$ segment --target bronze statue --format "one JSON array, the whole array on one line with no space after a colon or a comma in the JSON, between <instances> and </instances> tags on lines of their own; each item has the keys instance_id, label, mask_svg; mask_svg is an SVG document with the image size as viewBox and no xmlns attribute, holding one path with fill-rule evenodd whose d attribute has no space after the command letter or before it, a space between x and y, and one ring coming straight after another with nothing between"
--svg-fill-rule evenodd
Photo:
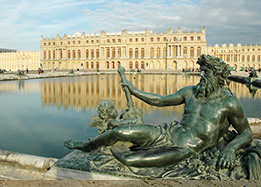
<instances>
[{"instance_id":1,"label":"bronze statue","mask_svg":"<svg viewBox=\"0 0 261 187\"><path fill-rule=\"evenodd\" d=\"M216 145L228 132L228 128L232 125L237 132L234 135L219 153L216 164L217 169L231 168L234 165L237 151L251 144L252 140L252 132L240 103L227 86L227 78L230 73L225 62L218 58L207 55L201 55L197 62L200 66L200 73L201 79L198 85L185 87L174 93L169 95L163 96L157 94L144 92L134 87L130 81L127 81L124 75L125 70L122 66L118 70L119 74L123 77L121 82L123 89L132 95L151 105L161 107L185 104L183 117L181 121L162 125L138 124L124 124L108 130L88 142L80 142L72 140L65 142L65 146L71 149L79 149L85 152L90 152L94 150L98 150L102 147L112 146L110 149L114 157L124 165L130 167L142 168L165 167L177 164L188 158L197 156L200 153ZM111 145L121 141L131 142L134 145L125 151Z\"/></svg>"}]
</instances>

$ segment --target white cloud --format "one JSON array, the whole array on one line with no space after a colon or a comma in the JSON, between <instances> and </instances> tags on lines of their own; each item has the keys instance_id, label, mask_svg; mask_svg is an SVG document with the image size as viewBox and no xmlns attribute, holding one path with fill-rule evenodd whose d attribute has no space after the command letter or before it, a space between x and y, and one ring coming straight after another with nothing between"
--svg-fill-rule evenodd
<instances>
[{"instance_id":1,"label":"white cloud","mask_svg":"<svg viewBox=\"0 0 261 187\"><path fill-rule=\"evenodd\" d=\"M0 0L1 5L0 10L0 47L11 48L39 50L40 36L54 37L58 34L71 34L76 31L90 33L94 32L98 33L103 30L107 32L119 32L125 29L132 31L138 31L148 29L158 32L167 32L167 28L172 28L174 32L179 28L195 30L206 26L208 44L214 45L216 43L256 43L261 44L261 24L260 19L261 15L260 10L261 6L259 0L221 0L217 1L207 0L146 0L141 1L137 0L132 1L122 0L101 0L95 1L85 0L51 0L39 1L29 0L15 1Z\"/></svg>"}]
</instances>

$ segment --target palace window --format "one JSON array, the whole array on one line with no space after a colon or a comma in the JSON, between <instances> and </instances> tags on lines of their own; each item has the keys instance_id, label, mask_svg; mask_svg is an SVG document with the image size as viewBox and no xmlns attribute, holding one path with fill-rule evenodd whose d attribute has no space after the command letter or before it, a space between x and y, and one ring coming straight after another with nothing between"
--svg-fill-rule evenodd
<instances>
[{"instance_id":1,"label":"palace window","mask_svg":"<svg viewBox=\"0 0 261 187\"><path fill-rule=\"evenodd\" d=\"M192 36L190 37L191 41L194 41L194 37Z\"/></svg>"},{"instance_id":2,"label":"palace window","mask_svg":"<svg viewBox=\"0 0 261 187\"><path fill-rule=\"evenodd\" d=\"M99 49L96 49L96 58L99 58Z\"/></svg>"},{"instance_id":3,"label":"palace window","mask_svg":"<svg viewBox=\"0 0 261 187\"><path fill-rule=\"evenodd\" d=\"M144 63L144 61L142 61L141 64L141 69L144 69L145 68Z\"/></svg>"},{"instance_id":4,"label":"palace window","mask_svg":"<svg viewBox=\"0 0 261 187\"><path fill-rule=\"evenodd\" d=\"M89 64L90 63L86 62L86 69L89 69Z\"/></svg>"},{"instance_id":5,"label":"palace window","mask_svg":"<svg viewBox=\"0 0 261 187\"><path fill-rule=\"evenodd\" d=\"M44 43L44 46L46 46L46 43Z\"/></svg>"},{"instance_id":6,"label":"palace window","mask_svg":"<svg viewBox=\"0 0 261 187\"><path fill-rule=\"evenodd\" d=\"M61 48L60 50L60 59L64 58L63 57L63 52Z\"/></svg>"},{"instance_id":7,"label":"palace window","mask_svg":"<svg viewBox=\"0 0 261 187\"><path fill-rule=\"evenodd\" d=\"M99 40L96 40L96 43L99 43Z\"/></svg>"},{"instance_id":8,"label":"palace window","mask_svg":"<svg viewBox=\"0 0 261 187\"><path fill-rule=\"evenodd\" d=\"M112 39L112 43L115 43L115 39Z\"/></svg>"},{"instance_id":9,"label":"palace window","mask_svg":"<svg viewBox=\"0 0 261 187\"><path fill-rule=\"evenodd\" d=\"M165 46L163 49L163 57L166 58L167 56L167 51Z\"/></svg>"},{"instance_id":10,"label":"palace window","mask_svg":"<svg viewBox=\"0 0 261 187\"><path fill-rule=\"evenodd\" d=\"M190 57L194 57L194 48L192 46L190 49Z\"/></svg>"},{"instance_id":11,"label":"palace window","mask_svg":"<svg viewBox=\"0 0 261 187\"><path fill-rule=\"evenodd\" d=\"M165 37L162 39L165 41L167 41L167 38Z\"/></svg>"},{"instance_id":12,"label":"palace window","mask_svg":"<svg viewBox=\"0 0 261 187\"><path fill-rule=\"evenodd\" d=\"M138 69L138 62L136 60L135 65L135 69Z\"/></svg>"},{"instance_id":13,"label":"palace window","mask_svg":"<svg viewBox=\"0 0 261 187\"><path fill-rule=\"evenodd\" d=\"M68 45L70 45L70 41L68 41Z\"/></svg>"},{"instance_id":14,"label":"palace window","mask_svg":"<svg viewBox=\"0 0 261 187\"><path fill-rule=\"evenodd\" d=\"M118 43L121 43L121 39L118 39Z\"/></svg>"},{"instance_id":15,"label":"palace window","mask_svg":"<svg viewBox=\"0 0 261 187\"><path fill-rule=\"evenodd\" d=\"M185 35L183 39L185 41L187 41L187 37Z\"/></svg>"},{"instance_id":16,"label":"palace window","mask_svg":"<svg viewBox=\"0 0 261 187\"><path fill-rule=\"evenodd\" d=\"M50 46L51 44L49 41L48 45Z\"/></svg>"},{"instance_id":17,"label":"palace window","mask_svg":"<svg viewBox=\"0 0 261 187\"><path fill-rule=\"evenodd\" d=\"M197 47L197 56L198 58L201 54L201 47Z\"/></svg>"},{"instance_id":18,"label":"palace window","mask_svg":"<svg viewBox=\"0 0 261 187\"><path fill-rule=\"evenodd\" d=\"M252 58L252 62L255 62L255 56L253 54Z\"/></svg>"},{"instance_id":19,"label":"palace window","mask_svg":"<svg viewBox=\"0 0 261 187\"><path fill-rule=\"evenodd\" d=\"M117 56L120 57L121 57L121 49L122 48L118 47L118 52Z\"/></svg>"},{"instance_id":20,"label":"palace window","mask_svg":"<svg viewBox=\"0 0 261 187\"><path fill-rule=\"evenodd\" d=\"M150 57L153 58L154 56L154 49L155 48L151 47L150 52Z\"/></svg>"},{"instance_id":21,"label":"palace window","mask_svg":"<svg viewBox=\"0 0 261 187\"><path fill-rule=\"evenodd\" d=\"M112 58L115 58L115 48L113 46L112 51Z\"/></svg>"},{"instance_id":22,"label":"palace window","mask_svg":"<svg viewBox=\"0 0 261 187\"><path fill-rule=\"evenodd\" d=\"M201 39L201 37L199 36L197 36L197 40L200 41Z\"/></svg>"},{"instance_id":23,"label":"palace window","mask_svg":"<svg viewBox=\"0 0 261 187\"><path fill-rule=\"evenodd\" d=\"M150 41L153 42L154 40L153 36L152 38L151 36Z\"/></svg>"},{"instance_id":24,"label":"palace window","mask_svg":"<svg viewBox=\"0 0 261 187\"><path fill-rule=\"evenodd\" d=\"M76 58L76 53L74 49L73 52L73 58Z\"/></svg>"},{"instance_id":25,"label":"palace window","mask_svg":"<svg viewBox=\"0 0 261 187\"><path fill-rule=\"evenodd\" d=\"M138 42L138 38L136 38L135 41Z\"/></svg>"},{"instance_id":26,"label":"palace window","mask_svg":"<svg viewBox=\"0 0 261 187\"><path fill-rule=\"evenodd\" d=\"M144 42L144 38L141 38L141 41Z\"/></svg>"},{"instance_id":27,"label":"palace window","mask_svg":"<svg viewBox=\"0 0 261 187\"><path fill-rule=\"evenodd\" d=\"M133 51L131 47L129 50L129 56L130 58L133 57Z\"/></svg>"},{"instance_id":28,"label":"palace window","mask_svg":"<svg viewBox=\"0 0 261 187\"><path fill-rule=\"evenodd\" d=\"M91 63L91 69L95 68L94 67L94 63L92 61Z\"/></svg>"},{"instance_id":29,"label":"palace window","mask_svg":"<svg viewBox=\"0 0 261 187\"><path fill-rule=\"evenodd\" d=\"M89 50L87 48L86 53L86 58L89 58Z\"/></svg>"},{"instance_id":30,"label":"palace window","mask_svg":"<svg viewBox=\"0 0 261 187\"><path fill-rule=\"evenodd\" d=\"M106 68L109 69L109 62L107 60L106 64Z\"/></svg>"},{"instance_id":31,"label":"palace window","mask_svg":"<svg viewBox=\"0 0 261 187\"><path fill-rule=\"evenodd\" d=\"M160 56L160 48L158 46L157 51L157 58L161 57Z\"/></svg>"},{"instance_id":32,"label":"palace window","mask_svg":"<svg viewBox=\"0 0 261 187\"><path fill-rule=\"evenodd\" d=\"M186 56L187 54L187 47L184 47L183 50L183 55Z\"/></svg>"},{"instance_id":33,"label":"palace window","mask_svg":"<svg viewBox=\"0 0 261 187\"><path fill-rule=\"evenodd\" d=\"M48 59L51 59L51 51L49 51L48 54Z\"/></svg>"},{"instance_id":34,"label":"palace window","mask_svg":"<svg viewBox=\"0 0 261 187\"><path fill-rule=\"evenodd\" d=\"M86 41L87 45L89 42L87 39Z\"/></svg>"},{"instance_id":35,"label":"palace window","mask_svg":"<svg viewBox=\"0 0 261 187\"><path fill-rule=\"evenodd\" d=\"M60 42L60 45L63 45L63 42Z\"/></svg>"},{"instance_id":36,"label":"palace window","mask_svg":"<svg viewBox=\"0 0 261 187\"><path fill-rule=\"evenodd\" d=\"M82 51L78 50L78 58L81 58L81 52Z\"/></svg>"},{"instance_id":37,"label":"palace window","mask_svg":"<svg viewBox=\"0 0 261 187\"><path fill-rule=\"evenodd\" d=\"M91 53L91 58L94 58L94 50L92 48Z\"/></svg>"},{"instance_id":38,"label":"palace window","mask_svg":"<svg viewBox=\"0 0 261 187\"><path fill-rule=\"evenodd\" d=\"M129 38L129 42L132 42L132 38Z\"/></svg>"},{"instance_id":39,"label":"palace window","mask_svg":"<svg viewBox=\"0 0 261 187\"><path fill-rule=\"evenodd\" d=\"M135 58L138 58L138 48L136 48L135 51Z\"/></svg>"},{"instance_id":40,"label":"palace window","mask_svg":"<svg viewBox=\"0 0 261 187\"><path fill-rule=\"evenodd\" d=\"M160 37L157 37L157 41L160 41Z\"/></svg>"},{"instance_id":41,"label":"palace window","mask_svg":"<svg viewBox=\"0 0 261 187\"><path fill-rule=\"evenodd\" d=\"M177 41L177 37L173 37L173 41Z\"/></svg>"},{"instance_id":42,"label":"palace window","mask_svg":"<svg viewBox=\"0 0 261 187\"><path fill-rule=\"evenodd\" d=\"M99 62L96 62L96 68L99 69Z\"/></svg>"},{"instance_id":43,"label":"palace window","mask_svg":"<svg viewBox=\"0 0 261 187\"><path fill-rule=\"evenodd\" d=\"M110 56L110 49L108 48L106 48L106 57L109 58Z\"/></svg>"},{"instance_id":44,"label":"palace window","mask_svg":"<svg viewBox=\"0 0 261 187\"><path fill-rule=\"evenodd\" d=\"M91 40L92 45L94 42L94 40Z\"/></svg>"},{"instance_id":45,"label":"palace window","mask_svg":"<svg viewBox=\"0 0 261 187\"><path fill-rule=\"evenodd\" d=\"M53 42L54 47L55 46L55 42Z\"/></svg>"},{"instance_id":46,"label":"palace window","mask_svg":"<svg viewBox=\"0 0 261 187\"><path fill-rule=\"evenodd\" d=\"M115 63L116 62L112 61L112 69L115 69Z\"/></svg>"},{"instance_id":47,"label":"palace window","mask_svg":"<svg viewBox=\"0 0 261 187\"><path fill-rule=\"evenodd\" d=\"M73 41L73 44L75 44L75 41Z\"/></svg>"},{"instance_id":48,"label":"palace window","mask_svg":"<svg viewBox=\"0 0 261 187\"><path fill-rule=\"evenodd\" d=\"M71 54L69 49L68 52L68 58L71 58Z\"/></svg>"},{"instance_id":49,"label":"palace window","mask_svg":"<svg viewBox=\"0 0 261 187\"><path fill-rule=\"evenodd\" d=\"M145 56L144 52L144 48L142 48L141 51L141 58L144 58L144 54Z\"/></svg>"},{"instance_id":50,"label":"palace window","mask_svg":"<svg viewBox=\"0 0 261 187\"><path fill-rule=\"evenodd\" d=\"M130 61L129 64L129 69L132 69L133 68L132 61Z\"/></svg>"},{"instance_id":51,"label":"palace window","mask_svg":"<svg viewBox=\"0 0 261 187\"><path fill-rule=\"evenodd\" d=\"M46 51L44 51L44 59L46 59Z\"/></svg>"},{"instance_id":52,"label":"palace window","mask_svg":"<svg viewBox=\"0 0 261 187\"><path fill-rule=\"evenodd\" d=\"M107 39L107 43L110 43L110 41L111 40Z\"/></svg>"},{"instance_id":53,"label":"palace window","mask_svg":"<svg viewBox=\"0 0 261 187\"><path fill-rule=\"evenodd\" d=\"M55 50L53 50L53 59L55 59Z\"/></svg>"}]
</instances>

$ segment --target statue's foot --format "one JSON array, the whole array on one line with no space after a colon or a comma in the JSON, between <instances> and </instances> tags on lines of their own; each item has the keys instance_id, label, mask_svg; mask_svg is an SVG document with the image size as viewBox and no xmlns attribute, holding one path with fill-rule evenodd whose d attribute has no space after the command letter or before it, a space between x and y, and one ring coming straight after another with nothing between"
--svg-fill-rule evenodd
<instances>
[{"instance_id":1,"label":"statue's foot","mask_svg":"<svg viewBox=\"0 0 261 187\"><path fill-rule=\"evenodd\" d=\"M82 142L78 142L73 139L69 140L64 142L64 146L65 146L70 149L81 149L83 144Z\"/></svg>"}]
</instances>

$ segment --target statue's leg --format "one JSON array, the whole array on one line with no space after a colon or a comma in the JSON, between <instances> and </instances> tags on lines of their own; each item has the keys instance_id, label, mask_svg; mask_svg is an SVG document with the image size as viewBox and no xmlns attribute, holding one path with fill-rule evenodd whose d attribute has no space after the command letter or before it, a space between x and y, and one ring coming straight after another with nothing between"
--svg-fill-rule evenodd
<instances>
[{"instance_id":1,"label":"statue's leg","mask_svg":"<svg viewBox=\"0 0 261 187\"><path fill-rule=\"evenodd\" d=\"M102 146L108 146L112 145L118 141L126 141L131 142L137 145L141 145L148 144L152 143L160 134L161 132L159 126L155 126L142 124L140 125L126 125L115 128L104 133L96 137L92 140L91 141L84 144L82 150L88 152L94 149L96 149Z\"/></svg>"},{"instance_id":2,"label":"statue's leg","mask_svg":"<svg viewBox=\"0 0 261 187\"><path fill-rule=\"evenodd\" d=\"M132 151L120 152L120 150L115 149L111 148L112 154L121 162L125 165L129 166L138 167L162 167L175 164L189 157L195 153L191 150L187 148L179 147L171 147L163 146L165 147L151 148L153 149L144 150Z\"/></svg>"}]
</instances>

